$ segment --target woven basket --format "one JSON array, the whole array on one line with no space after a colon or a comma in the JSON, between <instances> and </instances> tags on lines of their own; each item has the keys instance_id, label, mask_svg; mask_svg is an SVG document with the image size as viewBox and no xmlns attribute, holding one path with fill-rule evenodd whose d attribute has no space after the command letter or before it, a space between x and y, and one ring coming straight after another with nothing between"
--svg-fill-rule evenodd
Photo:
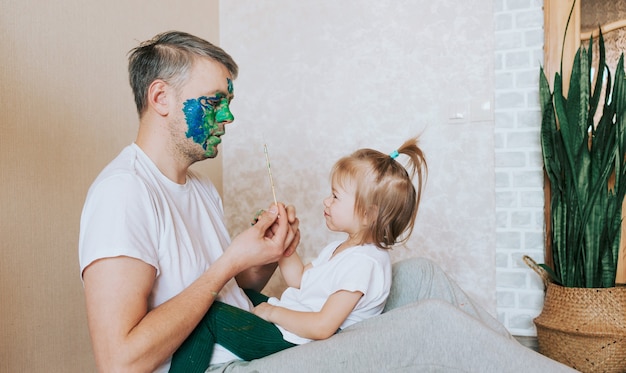
<instances>
[{"instance_id":1,"label":"woven basket","mask_svg":"<svg viewBox=\"0 0 626 373\"><path fill-rule=\"evenodd\" d=\"M542 276L546 285L545 301L541 314L534 320L537 330L539 352L544 355L582 372L604 372L611 373L626 372L626 287L600 288L568 288L546 281L546 277Z\"/></svg>"}]
</instances>

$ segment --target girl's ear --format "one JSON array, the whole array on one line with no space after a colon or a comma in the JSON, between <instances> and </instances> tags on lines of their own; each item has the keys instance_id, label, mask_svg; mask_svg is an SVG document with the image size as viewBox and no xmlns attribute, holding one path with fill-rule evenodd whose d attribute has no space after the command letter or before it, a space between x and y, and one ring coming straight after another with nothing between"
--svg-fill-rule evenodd
<instances>
[{"instance_id":1,"label":"girl's ear","mask_svg":"<svg viewBox=\"0 0 626 373\"><path fill-rule=\"evenodd\" d=\"M163 80L157 79L149 86L147 96L147 104L156 112L162 116L168 116L170 109L170 104L169 97L172 93L172 88L165 82Z\"/></svg>"},{"instance_id":2,"label":"girl's ear","mask_svg":"<svg viewBox=\"0 0 626 373\"><path fill-rule=\"evenodd\" d=\"M369 226L373 224L376 220L378 216L378 210L379 210L377 205L373 205L366 209L366 210L363 216L362 215L361 224L364 226Z\"/></svg>"}]
</instances>

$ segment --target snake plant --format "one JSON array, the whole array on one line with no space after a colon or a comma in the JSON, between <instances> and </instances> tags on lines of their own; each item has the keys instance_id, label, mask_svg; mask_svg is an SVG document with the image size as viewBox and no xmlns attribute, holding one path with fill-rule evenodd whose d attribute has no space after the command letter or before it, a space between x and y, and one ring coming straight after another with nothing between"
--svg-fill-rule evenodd
<instances>
[{"instance_id":1,"label":"snake plant","mask_svg":"<svg viewBox=\"0 0 626 373\"><path fill-rule=\"evenodd\" d=\"M605 62L604 40L600 31L598 67L594 69L592 65L593 37L587 50L581 45L575 57L567 97L563 91L562 74L556 73L552 93L544 71L540 69L540 101L542 114L541 141L544 165L550 184L550 222L552 230L550 238L554 268L541 265L550 275L553 281L567 287L599 288L615 286L615 280L620 241L622 203L626 190L626 93L623 52L618 63L612 83L611 73ZM601 114L595 115L600 106Z\"/></svg>"}]
</instances>

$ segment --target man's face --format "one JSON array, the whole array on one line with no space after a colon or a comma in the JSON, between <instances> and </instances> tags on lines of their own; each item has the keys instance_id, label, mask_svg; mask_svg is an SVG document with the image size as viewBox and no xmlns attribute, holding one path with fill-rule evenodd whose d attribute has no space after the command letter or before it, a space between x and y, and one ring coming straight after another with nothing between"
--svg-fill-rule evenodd
<instances>
[{"instance_id":1,"label":"man's face","mask_svg":"<svg viewBox=\"0 0 626 373\"><path fill-rule=\"evenodd\" d=\"M220 136L225 134L224 125L233 121L234 117L230 111L228 103L234 98L232 80L226 68L217 62L206 60L196 61L193 67L188 82L183 90L183 111L187 127L186 136L201 146L204 151L204 157L212 158L217 155L217 146L221 141Z\"/></svg>"}]
</instances>

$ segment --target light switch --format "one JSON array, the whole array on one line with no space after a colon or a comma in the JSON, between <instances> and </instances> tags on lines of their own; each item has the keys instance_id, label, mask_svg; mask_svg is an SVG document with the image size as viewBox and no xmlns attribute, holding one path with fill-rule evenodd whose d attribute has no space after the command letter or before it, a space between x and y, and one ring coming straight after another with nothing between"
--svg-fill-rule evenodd
<instances>
[{"instance_id":1,"label":"light switch","mask_svg":"<svg viewBox=\"0 0 626 373\"><path fill-rule=\"evenodd\" d=\"M466 103L455 103L450 105L450 109L448 115L449 123L455 124L459 124L467 122L469 114Z\"/></svg>"},{"instance_id":2,"label":"light switch","mask_svg":"<svg viewBox=\"0 0 626 373\"><path fill-rule=\"evenodd\" d=\"M487 98L482 99L472 99L470 102L470 122L480 122L493 121L494 118L491 100Z\"/></svg>"}]
</instances>

